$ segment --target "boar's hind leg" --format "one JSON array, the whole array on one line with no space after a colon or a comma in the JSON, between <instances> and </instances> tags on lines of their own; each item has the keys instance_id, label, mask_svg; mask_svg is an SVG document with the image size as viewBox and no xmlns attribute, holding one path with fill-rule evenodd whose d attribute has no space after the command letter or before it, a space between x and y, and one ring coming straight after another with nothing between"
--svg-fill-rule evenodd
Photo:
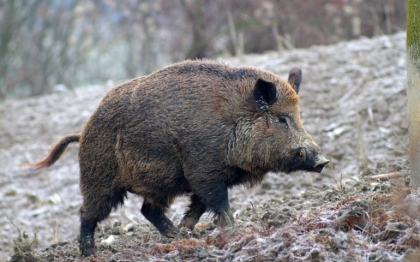
<instances>
[{"instance_id":1,"label":"boar's hind leg","mask_svg":"<svg viewBox=\"0 0 420 262\"><path fill-rule=\"evenodd\" d=\"M89 256L93 254L94 254L94 232L97 225L97 222L85 220L82 217L81 222L80 235L79 244L79 248L82 254L82 256Z\"/></svg>"},{"instance_id":2,"label":"boar's hind leg","mask_svg":"<svg viewBox=\"0 0 420 262\"><path fill-rule=\"evenodd\" d=\"M91 183L89 187L83 187L82 191L83 193L83 204L80 212L81 224L80 231L79 248L83 256L89 256L93 254L95 250L94 239L94 232L98 223L108 217L112 209L117 207L118 205L122 205L125 197L126 197L126 190L113 188L109 189L107 186L99 187L95 184Z\"/></svg>"},{"instance_id":3,"label":"boar's hind leg","mask_svg":"<svg viewBox=\"0 0 420 262\"><path fill-rule=\"evenodd\" d=\"M94 232L98 222L99 222L107 217L111 211L112 207L105 203L101 204L103 205L93 204L91 200L91 202L87 202L85 197L83 205L81 209L81 222L80 231L79 248L83 256L89 256L95 253ZM102 200L99 198L94 199L97 200L101 201ZM100 206L100 208L97 207Z\"/></svg>"},{"instance_id":4,"label":"boar's hind leg","mask_svg":"<svg viewBox=\"0 0 420 262\"><path fill-rule=\"evenodd\" d=\"M193 194L190 198L191 203L190 203L188 211L185 213L183 218L178 227L180 227L178 228L184 227L188 228L192 230L199 220L201 216L206 210L206 206L200 199L197 195Z\"/></svg>"},{"instance_id":5,"label":"boar's hind leg","mask_svg":"<svg viewBox=\"0 0 420 262\"><path fill-rule=\"evenodd\" d=\"M98 177L89 172L83 172L89 169L81 169L83 176L82 177L81 189L83 196L83 204L80 210L80 218L81 224L80 231L79 248L83 256L89 256L93 254L95 250L94 239L94 232L98 223L108 217L112 209L122 205L126 196L126 190L122 188L116 188L105 183L107 185L103 185L100 183L95 183L87 178L93 178ZM105 177L111 176L108 173Z\"/></svg>"},{"instance_id":6,"label":"boar's hind leg","mask_svg":"<svg viewBox=\"0 0 420 262\"><path fill-rule=\"evenodd\" d=\"M164 211L165 208L163 208L146 199L145 198L142 206L141 211L141 212L145 217L148 220L156 227L161 234L167 237L173 238L177 235L178 231L178 230L169 219L165 216Z\"/></svg>"}]
</instances>

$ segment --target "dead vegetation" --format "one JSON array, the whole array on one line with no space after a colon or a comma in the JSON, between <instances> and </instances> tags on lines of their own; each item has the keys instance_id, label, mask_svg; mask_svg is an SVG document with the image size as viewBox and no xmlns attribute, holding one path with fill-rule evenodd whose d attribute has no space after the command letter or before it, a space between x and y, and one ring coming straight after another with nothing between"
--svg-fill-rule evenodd
<instances>
[{"instance_id":1,"label":"dead vegetation","mask_svg":"<svg viewBox=\"0 0 420 262\"><path fill-rule=\"evenodd\" d=\"M405 186L397 185L384 190L374 187L367 191L365 186L373 186L365 182L356 186L356 190L344 192L333 190L318 194L318 198L326 203L315 209L297 212L281 223L274 212L287 209L290 200L284 199L284 204L263 208L264 216L251 216L247 213L239 217L239 223L235 228L225 229L216 228L212 223L198 225L194 232L187 232L183 237L171 241L160 237L157 232L151 234L148 228L136 226L130 231L120 235L119 225L103 228L97 232L101 238L116 236L112 243L99 243L96 257L81 259L77 254L76 241L59 244L37 253L38 258L42 261L64 261L75 258L79 261L242 261L340 261L344 259L348 261L418 261L420 254L418 248L420 244L420 224L418 220L408 216L404 200L411 190ZM301 200L312 199L314 191L310 191L300 196ZM337 197L337 201L329 201L333 195ZM251 206L249 212L257 215Z\"/></svg>"}]
</instances>

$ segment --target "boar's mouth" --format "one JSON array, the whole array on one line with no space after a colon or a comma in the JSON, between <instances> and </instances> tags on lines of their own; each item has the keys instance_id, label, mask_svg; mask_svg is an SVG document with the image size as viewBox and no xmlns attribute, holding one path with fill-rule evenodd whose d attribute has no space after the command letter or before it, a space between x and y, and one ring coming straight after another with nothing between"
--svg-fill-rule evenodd
<instances>
[{"instance_id":1,"label":"boar's mouth","mask_svg":"<svg viewBox=\"0 0 420 262\"><path fill-rule=\"evenodd\" d=\"M305 171L321 173L323 169L330 161L323 156L320 152L313 151L306 148L298 148L292 150L292 155L291 153L292 159L286 166L284 172L289 173L300 170Z\"/></svg>"}]
</instances>

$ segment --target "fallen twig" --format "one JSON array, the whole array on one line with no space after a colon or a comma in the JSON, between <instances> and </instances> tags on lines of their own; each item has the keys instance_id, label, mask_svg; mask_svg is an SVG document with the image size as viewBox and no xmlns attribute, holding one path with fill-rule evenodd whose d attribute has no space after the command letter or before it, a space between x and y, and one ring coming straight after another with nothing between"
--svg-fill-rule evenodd
<instances>
[{"instance_id":1,"label":"fallen twig","mask_svg":"<svg viewBox=\"0 0 420 262\"><path fill-rule=\"evenodd\" d=\"M375 175L370 177L371 180L376 180L385 181L395 179L401 178L404 176L401 173L397 172L393 173L391 173Z\"/></svg>"}]
</instances>

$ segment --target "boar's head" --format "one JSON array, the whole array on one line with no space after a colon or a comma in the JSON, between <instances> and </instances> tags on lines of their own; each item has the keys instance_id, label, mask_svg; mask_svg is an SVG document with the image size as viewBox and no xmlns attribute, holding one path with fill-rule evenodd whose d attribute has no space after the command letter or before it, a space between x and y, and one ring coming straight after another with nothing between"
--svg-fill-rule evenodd
<instances>
[{"instance_id":1,"label":"boar's head","mask_svg":"<svg viewBox=\"0 0 420 262\"><path fill-rule=\"evenodd\" d=\"M312 171L320 173L329 162L324 156L318 146L304 128L301 122L300 111L298 104L298 94L302 76L301 70L296 68L290 71L288 80L287 82L277 77L264 77L257 79L248 98L248 104L251 104L252 109L237 122L234 137L229 144L229 151L230 159L234 161L238 167L252 173L262 174L270 171L288 173L299 170Z\"/></svg>"}]
</instances>

